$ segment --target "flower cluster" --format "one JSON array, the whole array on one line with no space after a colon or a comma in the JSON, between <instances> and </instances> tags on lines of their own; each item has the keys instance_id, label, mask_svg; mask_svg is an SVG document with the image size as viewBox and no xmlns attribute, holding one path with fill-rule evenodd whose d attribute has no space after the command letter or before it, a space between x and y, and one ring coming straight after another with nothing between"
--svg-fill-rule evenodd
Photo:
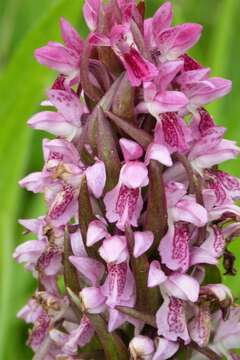
<instances>
[{"instance_id":1,"label":"flower cluster","mask_svg":"<svg viewBox=\"0 0 240 360\"><path fill-rule=\"evenodd\" d=\"M211 76L211 70L201 65L186 53L199 40L202 30L201 25L190 23L174 26L171 3L165 2L151 19L144 20L144 1L126 0L110 0L107 4L100 0L86 0L83 10L90 34L84 41L66 19L61 18L61 31L64 44L50 42L35 52L37 62L59 72L42 105L47 109L36 114L27 122L32 128L49 132L57 138L43 140L44 165L41 171L30 174L20 181L20 185L30 191L44 194L48 212L39 218L19 220L27 231L36 235L37 239L26 242L17 247L13 255L17 262L24 264L37 280L37 291L17 316L34 325L29 336L28 344L36 354L36 359L129 359L162 360L180 356L193 359L220 359L223 355L230 359L238 359L236 351L240 342L240 308L236 305L229 289L221 283L221 275L216 265L222 257L227 274L234 274L234 256L228 249L229 244L240 232L240 208L234 202L240 198L240 180L219 169L219 163L236 158L240 151L235 142L224 138L226 128L217 125L204 106L231 91L231 81Z\"/></svg>"}]
</instances>

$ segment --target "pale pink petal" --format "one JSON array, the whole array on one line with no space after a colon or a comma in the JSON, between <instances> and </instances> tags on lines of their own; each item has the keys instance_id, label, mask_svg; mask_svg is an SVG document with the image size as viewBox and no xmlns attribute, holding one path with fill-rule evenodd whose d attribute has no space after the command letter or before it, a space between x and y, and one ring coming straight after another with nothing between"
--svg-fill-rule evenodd
<instances>
[{"instance_id":1,"label":"pale pink petal","mask_svg":"<svg viewBox=\"0 0 240 360\"><path fill-rule=\"evenodd\" d=\"M187 190L185 185L179 182L173 181L171 181L167 183L165 187L167 202L168 208L171 208L182 199L185 194L186 194Z\"/></svg>"},{"instance_id":2,"label":"pale pink petal","mask_svg":"<svg viewBox=\"0 0 240 360\"><path fill-rule=\"evenodd\" d=\"M76 329L71 331L69 338L69 340L65 343L64 348L63 350L67 352L68 353L76 353L78 349L78 346L82 347L89 343L93 336L95 331L89 320L86 315L83 315L82 320L81 318L80 324Z\"/></svg>"},{"instance_id":3,"label":"pale pink petal","mask_svg":"<svg viewBox=\"0 0 240 360\"><path fill-rule=\"evenodd\" d=\"M139 144L134 141L125 138L121 138L119 141L120 145L124 158L125 162L127 162L133 160L137 160L142 157L143 153L143 149Z\"/></svg>"},{"instance_id":4,"label":"pale pink petal","mask_svg":"<svg viewBox=\"0 0 240 360\"><path fill-rule=\"evenodd\" d=\"M220 78L212 78L187 85L184 89L184 91L189 98L190 99L190 103L195 105L195 107L200 107L228 94L231 90L232 85L232 81Z\"/></svg>"},{"instance_id":5,"label":"pale pink petal","mask_svg":"<svg viewBox=\"0 0 240 360\"><path fill-rule=\"evenodd\" d=\"M121 188L121 185L118 184L118 185L111 190L112 191L107 192L104 198L104 202L106 209L106 217L110 223L116 222L119 218L119 215L117 211L116 210L116 205L118 201Z\"/></svg>"},{"instance_id":6,"label":"pale pink petal","mask_svg":"<svg viewBox=\"0 0 240 360\"><path fill-rule=\"evenodd\" d=\"M170 269L175 271L179 270L183 272L187 271L190 263L189 246L190 234L189 229L187 224L183 223L175 223L174 226L169 226L169 229L165 236L160 240L159 250L162 262L164 264Z\"/></svg>"},{"instance_id":7,"label":"pale pink petal","mask_svg":"<svg viewBox=\"0 0 240 360\"><path fill-rule=\"evenodd\" d=\"M165 91L156 95L156 96L153 103L149 102L148 105L147 103L149 111L153 116L158 117L160 113L169 112L176 112L185 108L188 103L188 99L187 98L182 92L178 91Z\"/></svg>"},{"instance_id":8,"label":"pale pink petal","mask_svg":"<svg viewBox=\"0 0 240 360\"><path fill-rule=\"evenodd\" d=\"M72 163L78 165L79 165L80 159L79 153L74 145L68 141L64 139L55 139L51 140L45 139L43 141L43 150L45 153L45 161L51 160L53 158L54 160L57 159L64 161L66 163Z\"/></svg>"},{"instance_id":9,"label":"pale pink petal","mask_svg":"<svg viewBox=\"0 0 240 360\"><path fill-rule=\"evenodd\" d=\"M133 251L134 257L138 257L145 253L151 246L152 245L154 240L154 236L152 232L151 231L147 231L139 232L141 231L138 231L134 232L134 249Z\"/></svg>"},{"instance_id":10,"label":"pale pink petal","mask_svg":"<svg viewBox=\"0 0 240 360\"><path fill-rule=\"evenodd\" d=\"M162 284L167 278L163 271L162 271L160 263L156 260L154 260L150 265L148 277L148 287L154 287Z\"/></svg>"},{"instance_id":11,"label":"pale pink petal","mask_svg":"<svg viewBox=\"0 0 240 360\"><path fill-rule=\"evenodd\" d=\"M199 291L200 289L198 281L191 277L191 276L185 274L181 274L175 273L177 274L170 275L167 280L166 280L162 286L164 287L164 291L170 296L171 296L184 300L188 300L194 302L198 301Z\"/></svg>"},{"instance_id":12,"label":"pale pink petal","mask_svg":"<svg viewBox=\"0 0 240 360\"><path fill-rule=\"evenodd\" d=\"M153 32L155 37L158 37L163 30L170 27L172 23L173 17L172 5L171 3L167 1L162 5L154 15L153 17L152 26Z\"/></svg>"},{"instance_id":13,"label":"pale pink petal","mask_svg":"<svg viewBox=\"0 0 240 360\"><path fill-rule=\"evenodd\" d=\"M174 221L184 221L189 222L199 227L201 227L205 225L208 221L208 214L206 210L203 206L199 205L194 198L188 195L185 195L171 210L171 214Z\"/></svg>"},{"instance_id":14,"label":"pale pink petal","mask_svg":"<svg viewBox=\"0 0 240 360\"><path fill-rule=\"evenodd\" d=\"M99 247L99 252L102 258L108 263L114 263L119 264L127 260L129 256L127 242L125 237L121 236L115 235L104 240L100 248Z\"/></svg>"},{"instance_id":15,"label":"pale pink petal","mask_svg":"<svg viewBox=\"0 0 240 360\"><path fill-rule=\"evenodd\" d=\"M101 161L97 161L95 164L87 168L85 172L88 186L91 191L96 198L100 198L103 192L105 186L106 180L106 171L104 163Z\"/></svg>"},{"instance_id":16,"label":"pale pink petal","mask_svg":"<svg viewBox=\"0 0 240 360\"><path fill-rule=\"evenodd\" d=\"M41 229L45 224L44 218L39 218L35 219L20 219L18 220L19 224L20 224L26 229L36 234L38 234L39 233Z\"/></svg>"},{"instance_id":17,"label":"pale pink petal","mask_svg":"<svg viewBox=\"0 0 240 360\"><path fill-rule=\"evenodd\" d=\"M72 251L74 256L85 257L87 256L87 254L82 237L80 230L77 231L69 234L70 238L71 245Z\"/></svg>"},{"instance_id":18,"label":"pale pink petal","mask_svg":"<svg viewBox=\"0 0 240 360\"><path fill-rule=\"evenodd\" d=\"M169 152L166 146L160 144L154 143L153 143L149 145L149 146L146 153L146 159L145 157L146 164L149 164L150 160L156 160L162 164L169 167L172 166L172 160Z\"/></svg>"},{"instance_id":19,"label":"pale pink petal","mask_svg":"<svg viewBox=\"0 0 240 360\"><path fill-rule=\"evenodd\" d=\"M158 338L157 341L157 348L152 360L165 360L171 358L177 352L179 348L179 344L176 342L171 341L167 340L164 338Z\"/></svg>"},{"instance_id":20,"label":"pale pink petal","mask_svg":"<svg viewBox=\"0 0 240 360\"><path fill-rule=\"evenodd\" d=\"M35 129L42 130L49 132L54 135L58 136L72 139L74 136L76 132L76 127L70 123L66 121L66 119L60 114L56 112L45 111L36 114L31 118L28 121L28 125L33 128Z\"/></svg>"},{"instance_id":21,"label":"pale pink petal","mask_svg":"<svg viewBox=\"0 0 240 360\"><path fill-rule=\"evenodd\" d=\"M114 331L118 328L122 326L125 322L127 317L126 315L112 308L110 308L109 311L108 329L108 330L110 333Z\"/></svg>"},{"instance_id":22,"label":"pale pink petal","mask_svg":"<svg viewBox=\"0 0 240 360\"><path fill-rule=\"evenodd\" d=\"M210 337L211 329L211 321L209 309L206 307L202 306L196 308L196 312L195 316L188 325L189 332L191 339L201 347L205 347L208 345Z\"/></svg>"},{"instance_id":23,"label":"pale pink petal","mask_svg":"<svg viewBox=\"0 0 240 360\"><path fill-rule=\"evenodd\" d=\"M83 112L83 108L80 102L80 99L73 92L61 90L57 90L51 89L53 90L48 91L48 97L51 102L64 117L67 121L78 126L80 125L80 120Z\"/></svg>"},{"instance_id":24,"label":"pale pink petal","mask_svg":"<svg viewBox=\"0 0 240 360\"><path fill-rule=\"evenodd\" d=\"M46 185L47 187L49 180L49 175L46 175L40 172L36 172L28 175L26 177L19 181L19 185L24 188L25 188L29 191L31 191L35 193L43 192Z\"/></svg>"},{"instance_id":25,"label":"pale pink petal","mask_svg":"<svg viewBox=\"0 0 240 360\"><path fill-rule=\"evenodd\" d=\"M133 161L127 163L122 167L120 175L120 179L121 183L125 185L130 189L136 189L140 187L143 187L147 185L149 180L148 177L148 172L147 168L145 164L138 161Z\"/></svg>"},{"instance_id":26,"label":"pale pink petal","mask_svg":"<svg viewBox=\"0 0 240 360\"><path fill-rule=\"evenodd\" d=\"M108 235L107 227L106 223L98 219L91 222L88 227L87 234L87 241L86 239L87 246L91 246L93 245L100 240L101 240L107 237Z\"/></svg>"},{"instance_id":27,"label":"pale pink petal","mask_svg":"<svg viewBox=\"0 0 240 360\"><path fill-rule=\"evenodd\" d=\"M165 297L163 303L158 311L156 315L156 319L158 328L158 335L163 337L168 340L173 341L177 341L180 337L187 345L190 341L187 326L185 310L185 305L183 301L179 299L172 297Z\"/></svg>"},{"instance_id":28,"label":"pale pink petal","mask_svg":"<svg viewBox=\"0 0 240 360\"><path fill-rule=\"evenodd\" d=\"M89 280L92 286L96 286L97 284L101 279L105 271L104 266L103 264L96 260L91 258L85 257L74 256L70 256L69 259L70 261L83 276Z\"/></svg>"},{"instance_id":29,"label":"pale pink petal","mask_svg":"<svg viewBox=\"0 0 240 360\"><path fill-rule=\"evenodd\" d=\"M230 205L224 205L214 208L209 211L209 221L212 221L220 219L225 213L231 214L235 215L239 217L240 215L240 207L236 205L232 204L234 205L228 204Z\"/></svg>"},{"instance_id":30,"label":"pale pink petal","mask_svg":"<svg viewBox=\"0 0 240 360\"><path fill-rule=\"evenodd\" d=\"M208 227L208 236L201 246L202 250L203 249L213 256L217 258L218 258L223 255L223 252L226 244L225 241L224 237L223 232L220 228L215 225Z\"/></svg>"},{"instance_id":31,"label":"pale pink petal","mask_svg":"<svg viewBox=\"0 0 240 360\"><path fill-rule=\"evenodd\" d=\"M85 311L92 314L98 314L104 311L105 309L105 297L102 293L100 288L94 287L85 287L79 294L81 299L82 305Z\"/></svg>"},{"instance_id":32,"label":"pale pink petal","mask_svg":"<svg viewBox=\"0 0 240 360\"><path fill-rule=\"evenodd\" d=\"M212 255L211 253L204 249L199 247L194 247L191 249L190 260L190 265L192 266L198 264L209 264L216 265L218 262L217 258Z\"/></svg>"},{"instance_id":33,"label":"pale pink petal","mask_svg":"<svg viewBox=\"0 0 240 360\"><path fill-rule=\"evenodd\" d=\"M136 336L130 341L129 346L130 353L133 360L136 360L140 358L144 360L151 360L155 350L154 344L153 340L146 336L141 335L137 335L139 336Z\"/></svg>"}]
</instances>

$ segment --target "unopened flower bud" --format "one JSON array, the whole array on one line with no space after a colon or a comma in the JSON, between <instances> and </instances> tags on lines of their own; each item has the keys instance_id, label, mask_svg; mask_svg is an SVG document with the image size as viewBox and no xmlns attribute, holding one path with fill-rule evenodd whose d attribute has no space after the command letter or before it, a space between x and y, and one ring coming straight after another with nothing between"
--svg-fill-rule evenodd
<instances>
[{"instance_id":1,"label":"unopened flower bud","mask_svg":"<svg viewBox=\"0 0 240 360\"><path fill-rule=\"evenodd\" d=\"M133 360L151 360L154 353L154 345L153 340L146 336L138 335L133 338L130 343L129 346L130 353Z\"/></svg>"}]
</instances>

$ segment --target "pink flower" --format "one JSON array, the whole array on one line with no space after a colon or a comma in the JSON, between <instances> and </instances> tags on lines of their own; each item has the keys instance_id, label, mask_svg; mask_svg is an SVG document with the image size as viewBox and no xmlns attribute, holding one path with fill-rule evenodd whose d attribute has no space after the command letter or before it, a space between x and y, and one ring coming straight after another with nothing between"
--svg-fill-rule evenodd
<instances>
[{"instance_id":1,"label":"pink flower","mask_svg":"<svg viewBox=\"0 0 240 360\"><path fill-rule=\"evenodd\" d=\"M84 106L80 103L79 99L75 93L71 91L65 90L53 90L48 91L48 96L50 103L57 108L58 112L46 111L41 112L36 114L28 120L28 124L34 129L43 130L47 131L57 136L71 140L76 137L80 135L82 125L81 120L84 110Z\"/></svg>"},{"instance_id":2,"label":"pink flower","mask_svg":"<svg viewBox=\"0 0 240 360\"><path fill-rule=\"evenodd\" d=\"M138 161L132 161L128 162L122 167L118 183L116 187L105 195L104 201L106 208L106 216L109 222L116 222L116 224L119 229L124 229L125 224L130 224L137 227L139 217L143 206L143 202L141 192L141 188L146 186L148 183L148 171L146 166L142 163Z\"/></svg>"},{"instance_id":3,"label":"pink flower","mask_svg":"<svg viewBox=\"0 0 240 360\"><path fill-rule=\"evenodd\" d=\"M70 25L70 23L63 18L61 18L61 31L65 46L60 43L54 42L50 42L45 46L36 50L35 53L35 57L39 63L57 71L62 74L67 75L67 83L74 79L79 78L79 68L82 50L83 48L83 42L76 30Z\"/></svg>"},{"instance_id":4,"label":"pink flower","mask_svg":"<svg viewBox=\"0 0 240 360\"><path fill-rule=\"evenodd\" d=\"M186 311L185 309L186 305L183 300L178 299L174 297L165 297L162 305L158 311L156 317L158 328L158 335L162 336L170 341L175 341L179 338L183 340L185 344L188 344L190 341L189 333L187 328Z\"/></svg>"},{"instance_id":5,"label":"pink flower","mask_svg":"<svg viewBox=\"0 0 240 360\"><path fill-rule=\"evenodd\" d=\"M155 259L150 265L148 277L148 287L160 286L161 292L168 295L168 296L172 296L185 301L190 300L188 301L197 302L199 294L199 290L200 290L198 281L192 277L186 274L173 273L168 276L164 273L159 262Z\"/></svg>"},{"instance_id":6,"label":"pink flower","mask_svg":"<svg viewBox=\"0 0 240 360\"><path fill-rule=\"evenodd\" d=\"M150 80L157 76L158 71L154 64L146 59L141 53L136 44L129 24L122 25L117 25L113 27L111 33L109 37L102 34L97 33L92 35L90 39L90 44L97 46L111 46L112 48L123 64L128 74L128 77L133 87L134 86L138 86L144 81Z\"/></svg>"}]
</instances>

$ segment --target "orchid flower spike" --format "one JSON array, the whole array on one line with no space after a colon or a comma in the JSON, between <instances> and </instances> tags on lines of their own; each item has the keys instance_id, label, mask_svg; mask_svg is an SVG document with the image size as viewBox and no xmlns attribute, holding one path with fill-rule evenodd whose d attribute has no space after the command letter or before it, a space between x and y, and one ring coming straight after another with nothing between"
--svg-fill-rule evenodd
<instances>
[{"instance_id":1,"label":"orchid flower spike","mask_svg":"<svg viewBox=\"0 0 240 360\"><path fill-rule=\"evenodd\" d=\"M225 138L226 129L217 125L205 105L228 94L231 89L231 81L210 75L212 69L204 67L186 53L199 41L203 29L201 25L193 23L173 25L173 5L167 0L150 19L144 19L144 0L86 0L82 10L90 33L85 41L65 18L60 19L61 32L64 43L50 42L35 52L35 57L40 64L57 71L57 78L47 92L47 99L41 103L51 108L33 115L27 123L31 128L47 132L57 138L43 139L43 154L44 164L41 170L26 176L19 182L20 186L34 193L43 193L47 212L36 219L23 219L19 221L27 233L32 233L32 239L20 244L13 253L14 259L25 266L37 281L37 289L27 304L19 312L17 316L32 326L27 344L34 352L34 359L73 359L78 358L131 360L200 359L239 359L236 351L240 343L240 311L229 288L223 284L218 264L221 260L227 274L235 275L234 256L228 246L240 233L240 179L219 169L219 165L238 156L240 149L236 143Z\"/></svg>"}]
</instances>

